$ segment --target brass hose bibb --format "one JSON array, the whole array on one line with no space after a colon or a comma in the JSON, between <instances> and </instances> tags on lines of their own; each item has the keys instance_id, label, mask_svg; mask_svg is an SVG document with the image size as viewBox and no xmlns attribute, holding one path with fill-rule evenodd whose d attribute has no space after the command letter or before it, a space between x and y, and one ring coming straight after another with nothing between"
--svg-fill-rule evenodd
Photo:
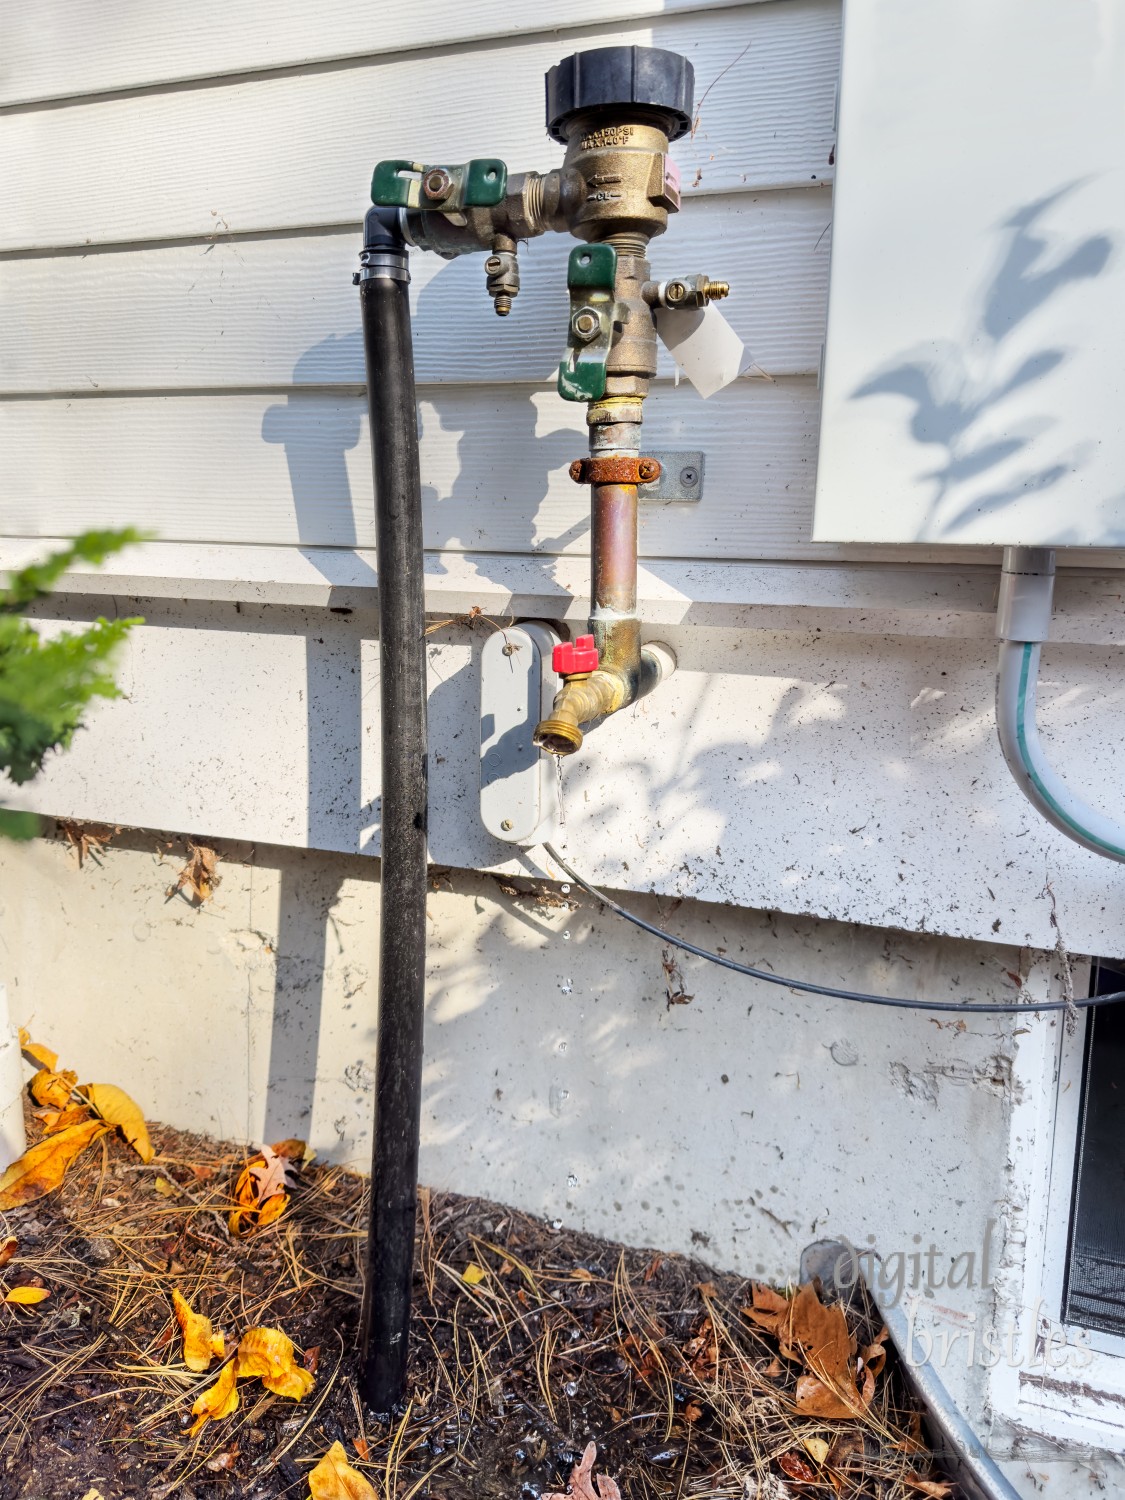
<instances>
[{"instance_id":1,"label":"brass hose bibb","mask_svg":"<svg viewBox=\"0 0 1125 1500\"><path fill-rule=\"evenodd\" d=\"M404 236L411 244L448 258L485 251L486 286L498 315L507 316L519 291L518 243L549 231L568 232L581 242L568 257L568 345L558 371L558 390L565 399L587 403L591 456L571 467L576 482L591 484L592 572L591 645L578 654L588 670L570 670L573 648L560 648L555 663L563 681L550 716L536 728L536 744L559 755L580 747L583 725L627 705L650 691L675 663L666 647L642 646L636 608L637 486L656 462L641 453L643 403L657 370L657 310L701 307L728 294L728 285L699 274L654 282L647 258L647 246L680 207L680 179L668 147L691 129L694 71L686 58L660 49L620 46L575 53L550 69L546 77L547 133L566 148L562 165L550 171L510 174L504 162L484 157L456 166L425 165L403 160L379 162L372 180L372 202L397 211Z\"/></svg>"}]
</instances>

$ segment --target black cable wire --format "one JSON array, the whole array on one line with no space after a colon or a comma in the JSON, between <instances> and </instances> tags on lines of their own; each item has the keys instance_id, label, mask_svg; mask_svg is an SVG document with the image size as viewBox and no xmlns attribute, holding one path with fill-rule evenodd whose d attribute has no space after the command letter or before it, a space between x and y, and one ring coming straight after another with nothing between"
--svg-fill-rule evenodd
<instances>
[{"instance_id":1,"label":"black cable wire","mask_svg":"<svg viewBox=\"0 0 1125 1500\"><path fill-rule=\"evenodd\" d=\"M650 923L620 905L604 892L587 881L566 862L551 844L543 844L547 853L577 885L617 915L673 947L743 975L771 984L805 993L879 1006L915 1010L983 1014L1003 1014L1078 1010L1125 1002L1125 991L1061 1001L998 1003L983 1003L915 1000L901 997L877 996L780 976L764 970L741 964L720 954L707 950Z\"/></svg>"}]
</instances>

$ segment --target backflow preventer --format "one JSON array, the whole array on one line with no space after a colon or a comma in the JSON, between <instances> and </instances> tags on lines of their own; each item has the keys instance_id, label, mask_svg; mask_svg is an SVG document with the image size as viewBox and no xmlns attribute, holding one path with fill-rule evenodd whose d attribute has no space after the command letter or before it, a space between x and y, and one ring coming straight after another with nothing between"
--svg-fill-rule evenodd
<instances>
[{"instance_id":1,"label":"backflow preventer","mask_svg":"<svg viewBox=\"0 0 1125 1500\"><path fill-rule=\"evenodd\" d=\"M511 176L502 160L484 158L454 166L385 160L375 168L359 273L376 503L382 720L380 975L371 1205L361 1334L365 1399L378 1412L399 1402L405 1387L417 1188L426 948L426 675L422 512L408 283L408 246L430 249L446 258L483 251L486 288L499 315L508 315L519 292L518 243L549 231L569 232L580 242L568 257L569 330L557 380L561 396L587 405L589 454L570 465L571 477L592 494L592 605L587 634L554 647L553 666L562 680L549 713L535 728L534 745L559 757L580 748L584 726L645 696L675 665L671 651L658 644L642 645L637 611L637 487L661 479L661 463L642 449L643 403L657 369L657 309L702 309L729 289L701 274L653 282L646 249L680 205L679 179L668 146L691 128L693 67L678 54L638 47L609 47L572 55L547 73L547 129L566 149L561 168ZM544 626L523 627L538 659L554 639ZM497 819L501 837L521 838L512 816Z\"/></svg>"},{"instance_id":2,"label":"backflow preventer","mask_svg":"<svg viewBox=\"0 0 1125 1500\"><path fill-rule=\"evenodd\" d=\"M583 242L570 253L567 276L570 307L567 347L557 375L560 395L587 404L589 455L570 464L571 479L592 488L591 612L588 635L555 647L553 663L563 682L549 714L535 729L535 744L556 755L571 754L583 744L583 726L642 698L675 666L668 648L641 645L636 603L638 486L661 478L661 462L643 454L643 404L657 368L656 309L696 309L727 295L728 285L699 274L652 281L646 248L680 206L679 176L668 145L690 130L694 75L690 62L675 53L640 47L608 47L571 55L546 76L547 132L567 149L561 168L510 175L503 161L484 158L453 167L387 160L376 167L371 190L380 228L392 210L407 242L449 258L482 250L487 288L498 314L507 316L519 291L518 243L549 231L569 232Z\"/></svg>"}]
</instances>

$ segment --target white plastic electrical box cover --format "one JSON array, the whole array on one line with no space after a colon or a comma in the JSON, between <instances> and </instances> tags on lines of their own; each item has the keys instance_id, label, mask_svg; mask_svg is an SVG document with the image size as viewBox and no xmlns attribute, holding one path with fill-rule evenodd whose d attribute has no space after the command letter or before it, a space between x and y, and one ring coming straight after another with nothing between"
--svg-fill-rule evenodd
<instances>
[{"instance_id":1,"label":"white plastic electrical box cover","mask_svg":"<svg viewBox=\"0 0 1125 1500\"><path fill-rule=\"evenodd\" d=\"M840 542L1125 547L1125 3L1121 0L845 0L832 254L814 540Z\"/></svg>"}]
</instances>

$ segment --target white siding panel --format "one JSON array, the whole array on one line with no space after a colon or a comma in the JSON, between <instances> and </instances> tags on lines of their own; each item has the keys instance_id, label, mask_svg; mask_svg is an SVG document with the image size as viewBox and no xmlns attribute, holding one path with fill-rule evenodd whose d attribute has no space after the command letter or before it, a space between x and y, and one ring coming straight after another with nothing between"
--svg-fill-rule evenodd
<instances>
[{"instance_id":1,"label":"white siding panel","mask_svg":"<svg viewBox=\"0 0 1125 1500\"><path fill-rule=\"evenodd\" d=\"M372 496L365 399L357 395L300 391L290 394L15 399L0 407L0 534L65 535L86 526L136 524L166 539L373 546ZM420 390L426 545L434 550L557 553L587 550L588 491L570 482L566 465L587 448L583 409L548 392L496 386ZM659 385L650 399L646 426L652 447L704 448L706 455L705 498L697 505L645 505L640 546L644 556L752 557L807 555L818 410L814 381L742 382L704 403L686 386Z\"/></svg>"},{"instance_id":2,"label":"white siding panel","mask_svg":"<svg viewBox=\"0 0 1125 1500\"><path fill-rule=\"evenodd\" d=\"M365 380L357 294L351 283L359 246L358 230L264 240L224 241L55 258L38 256L7 262L0 277L0 389L8 392L118 390L360 384ZM732 282L734 295L722 306L762 369L772 375L815 374L823 338L831 206L824 192L811 191L694 199L652 248L655 276L704 271ZM523 250L523 289L507 322L499 324L485 291L481 255L450 262L417 252L411 259L417 377L424 382L549 381L563 351L567 314L565 279L570 237L550 234ZM673 362L664 354L661 374L672 376Z\"/></svg>"},{"instance_id":3,"label":"white siding panel","mask_svg":"<svg viewBox=\"0 0 1125 1500\"><path fill-rule=\"evenodd\" d=\"M354 0L300 0L280 6L273 0L148 0L143 4L91 5L80 0L2 0L0 7L0 106L371 55L438 47L547 30L543 15L531 7L526 12L505 0L416 0L411 6L357 5ZM568 0L551 14L559 28L633 22L665 12L690 12L748 0Z\"/></svg>"},{"instance_id":4,"label":"white siding panel","mask_svg":"<svg viewBox=\"0 0 1125 1500\"><path fill-rule=\"evenodd\" d=\"M373 164L381 157L409 156L426 161L460 161L475 155L501 155L513 169L547 168L561 159L543 131L542 74L561 54L614 40L656 45L685 53L695 64L700 96L698 129L675 149L688 192L808 185L829 178L839 37L837 0L789 0L694 15L658 17L648 26L465 50L443 52L438 60L414 54L378 62L0 114L0 158L6 166L0 249L42 248L352 223L362 211Z\"/></svg>"}]
</instances>

